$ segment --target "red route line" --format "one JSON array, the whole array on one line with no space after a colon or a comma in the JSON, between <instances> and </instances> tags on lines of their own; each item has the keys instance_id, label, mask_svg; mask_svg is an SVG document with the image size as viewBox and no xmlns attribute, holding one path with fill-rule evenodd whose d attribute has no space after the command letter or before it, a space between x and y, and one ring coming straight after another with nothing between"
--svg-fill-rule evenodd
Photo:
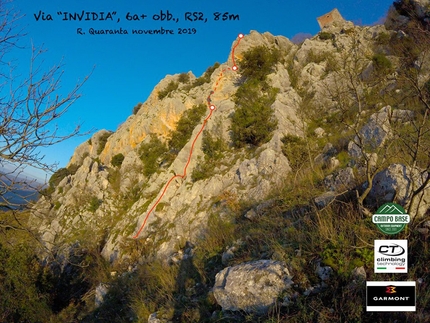
<instances>
[{"instance_id":1,"label":"red route line","mask_svg":"<svg viewBox=\"0 0 430 323\"><path fill-rule=\"evenodd\" d=\"M238 68L235 63L234 52L236 48L239 44L244 35L239 33L237 42L234 46L232 50L232 58L233 66L222 70L218 79L215 86L214 91L212 91L208 97L208 101L209 107L208 107L210 111L208 115L204 120L201 128L193 140L187 162L184 168L183 174L178 174L170 178L170 179L166 184L162 192L162 193L151 208L147 213L143 222L140 228L137 233L133 237L133 239L137 239L144 228L150 215L159 203L165 194L172 181L177 178L185 178L187 174L187 169L190 163L195 144L200 135L203 131L209 119L212 115L216 107L212 104L210 104L210 97L216 90L218 86L219 82L223 76L223 73L228 70L238 71Z\"/></svg>"}]
</instances>

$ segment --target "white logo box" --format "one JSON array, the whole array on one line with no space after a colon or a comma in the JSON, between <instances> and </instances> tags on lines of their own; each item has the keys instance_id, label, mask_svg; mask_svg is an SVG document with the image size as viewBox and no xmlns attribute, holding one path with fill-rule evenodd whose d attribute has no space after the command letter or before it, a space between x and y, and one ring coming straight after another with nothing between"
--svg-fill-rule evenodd
<instances>
[{"instance_id":1,"label":"white logo box","mask_svg":"<svg viewBox=\"0 0 430 323\"><path fill-rule=\"evenodd\" d=\"M374 240L374 273L407 273L408 269L408 253L407 240Z\"/></svg>"}]
</instances>

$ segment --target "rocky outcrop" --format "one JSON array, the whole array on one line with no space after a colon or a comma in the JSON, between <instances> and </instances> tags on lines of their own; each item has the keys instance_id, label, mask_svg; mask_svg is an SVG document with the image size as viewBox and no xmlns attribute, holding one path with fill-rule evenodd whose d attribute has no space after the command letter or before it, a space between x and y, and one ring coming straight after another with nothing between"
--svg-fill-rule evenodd
<instances>
[{"instance_id":1,"label":"rocky outcrop","mask_svg":"<svg viewBox=\"0 0 430 323\"><path fill-rule=\"evenodd\" d=\"M224 311L242 311L256 313L266 313L270 307L274 305L278 297L283 292L289 289L293 283L288 269L285 264L276 261L266 260L260 260L226 268L217 274L213 292L215 298Z\"/></svg>"},{"instance_id":2,"label":"rocky outcrop","mask_svg":"<svg viewBox=\"0 0 430 323\"><path fill-rule=\"evenodd\" d=\"M279 50L282 57L267 77L267 83L279 90L271 107L278 125L270 140L252 151L233 148L231 136L231 116L236 110L234 96L243 78L231 69L233 62L230 54L227 62L214 69L202 82L192 83L197 79L190 71L188 83L180 83L180 75L168 75L156 86L146 102L113 133L103 130L95 134L77 148L70 162L77 170L63 179L49 197L39 200L32 221L49 247L82 239L93 239L104 257L111 262L126 260L125 249L146 219L148 212L160 197L160 202L150 215L139 238L150 245L158 257L168 261L172 259L183 241L197 242L205 233L208 220L211 216L223 218L236 206L250 206L245 218L252 220L265 215L254 207L263 203L270 195L281 191L291 170L289 159L283 153L283 138L288 135L324 142L325 148L309 146L316 167L321 166L328 175L324 182L327 192L309 202L320 207L328 206L341 192L358 187L360 159L368 154L373 163L377 162L377 150L392 138L393 124L410 121L414 116L412 112L387 106L368 116L365 111L357 115L357 128L368 119L357 133L344 139L349 145L348 156L357 163L341 161L340 153L346 154L344 145L326 144L338 135L327 117L308 133L308 111L319 119L319 109L332 112L336 109L335 98L327 91L335 85L340 92L347 90L343 77L347 74L340 67L349 62L348 51L352 48L362 55L362 70L357 75L360 79L370 75L376 40L380 34L390 34L384 26L358 27L349 22L338 22L324 28L325 34L319 34L298 45L291 43L287 38L253 31L244 37L234 53L238 63L248 49L262 45ZM202 136L193 142L202 127L201 123L194 128L191 138L183 148L173 154L172 162L164 163L151 175L145 177L139 147L150 140L151 133L165 143L183 113L194 106L206 103L209 94L216 109L205 125L205 131L225 141L226 147L220 162L213 166L202 179L193 179L193 171L206 162L202 148ZM392 191L385 191L376 184L369 200L380 201L385 195L388 199ZM158 95L172 82L178 83L178 87L165 97ZM164 185L176 174L182 174L187 164L187 176L175 178L167 190ZM111 160L118 153L125 157L120 165L112 165ZM225 254L224 264L228 264L235 250L232 246ZM397 187L397 199L410 194ZM426 211L419 209L419 215ZM192 145L193 153L189 160Z\"/></svg>"},{"instance_id":3,"label":"rocky outcrop","mask_svg":"<svg viewBox=\"0 0 430 323\"><path fill-rule=\"evenodd\" d=\"M421 217L427 213L430 208L430 182L428 182L429 174L417 168L413 168L400 164L392 164L389 167L375 175L371 192L367 198L367 202L372 205L381 205L385 203L394 201L409 209L409 214L412 218L417 217ZM412 194L422 188L416 196ZM427 180L427 186L425 184Z\"/></svg>"},{"instance_id":4,"label":"rocky outcrop","mask_svg":"<svg viewBox=\"0 0 430 323\"><path fill-rule=\"evenodd\" d=\"M369 120L359 131L359 133L349 145L348 148L349 155L354 159L360 159L366 151L374 151L383 145L389 137L391 129L390 125L391 107L388 106L381 109L378 113L372 114Z\"/></svg>"},{"instance_id":5,"label":"rocky outcrop","mask_svg":"<svg viewBox=\"0 0 430 323\"><path fill-rule=\"evenodd\" d=\"M79 167L75 174L67 176L58 186L50 198L40 200L36 209L44 216L33 217L34 225L40 229L49 245L80 238L83 234L87 240L89 231L91 238L102 242L102 255L111 262L122 259L121 248L138 230L166 184L174 174L182 174L188 161L193 140L201 129L201 123L195 128L188 143L179 151L170 166L162 167L149 177L144 176L141 168L145 166L139 156L139 148L142 143L149 141L149 134L154 134L162 141L166 141L183 112L197 105L206 104L207 97L216 86L216 91L210 95L216 109L204 129L224 141L231 147L230 116L235 110L233 99L235 92L242 81L240 75L231 70L232 60L230 55L227 63L221 65L213 71L209 82L200 82L198 86L192 86L196 76L189 72L189 83L179 83L179 75L167 75L154 89L146 102L113 133L104 130L97 133L89 140L78 147L71 159L69 166ZM238 151L226 152L222 161L214 170L213 175L203 180L193 181L192 174L197 165L204 160L201 147L202 135L195 143L185 178L175 180L165 193L159 206L152 212L140 237L154 242L159 256L168 258L177 251L178 244L184 240L194 241L204 233L207 220L212 213L223 214L223 210L213 205L223 196L233 196L236 201L248 201L255 203L264 200L270 192L280 188L290 170L288 159L283 155L281 138L286 134L297 133L297 112L301 98L290 85L288 69L282 64L278 64L273 73L268 76L268 83L280 90L272 106L278 126L269 142L261 146L251 155L245 156L244 152ZM253 32L243 38L239 46L235 50L235 59L240 60L246 50L261 45L276 48L287 56L292 56L296 47L285 37ZM165 97L158 96L171 82L178 82L178 88ZM121 153L125 157L120 166L111 165L112 157Z\"/></svg>"},{"instance_id":6,"label":"rocky outcrop","mask_svg":"<svg viewBox=\"0 0 430 323\"><path fill-rule=\"evenodd\" d=\"M408 24L411 19L416 19L422 22L428 26L430 22L430 15L429 11L430 5L430 0L412 0L410 1L399 2L398 5L399 11L396 10L395 6L391 6L384 24L388 29L392 29L396 30L405 28Z\"/></svg>"},{"instance_id":7,"label":"rocky outcrop","mask_svg":"<svg viewBox=\"0 0 430 323\"><path fill-rule=\"evenodd\" d=\"M358 183L355 177L353 169L350 167L345 167L347 168L340 169L334 172L326 177L323 182L324 186L330 191L336 192L340 192L353 189Z\"/></svg>"}]
</instances>

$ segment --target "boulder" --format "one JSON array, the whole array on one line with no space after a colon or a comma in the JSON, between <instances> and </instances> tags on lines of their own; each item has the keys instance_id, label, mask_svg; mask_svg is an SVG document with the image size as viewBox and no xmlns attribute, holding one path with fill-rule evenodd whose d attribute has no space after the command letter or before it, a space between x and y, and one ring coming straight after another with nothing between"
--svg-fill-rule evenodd
<instances>
[{"instance_id":1,"label":"boulder","mask_svg":"<svg viewBox=\"0 0 430 323\"><path fill-rule=\"evenodd\" d=\"M102 305L105 297L108 292L108 286L105 284L101 283L96 287L95 294L95 306L96 308Z\"/></svg>"},{"instance_id":2,"label":"boulder","mask_svg":"<svg viewBox=\"0 0 430 323\"><path fill-rule=\"evenodd\" d=\"M411 197L414 191L421 187L429 174L417 168L413 168L400 164L393 164L375 175L372 188L366 200L368 204L379 206L385 203L394 201L407 208L411 202ZM409 209L409 214L412 218L415 216L422 216L429 210L430 204L430 182L418 195L413 204Z\"/></svg>"},{"instance_id":3,"label":"boulder","mask_svg":"<svg viewBox=\"0 0 430 323\"><path fill-rule=\"evenodd\" d=\"M348 146L348 152L351 158L356 160L361 159L364 153L369 153L374 150L382 146L389 137L391 133L390 119L392 114L390 106L386 106L376 113L372 114L369 120L359 131L359 136L356 136L353 141L350 142ZM362 151L364 146L367 151Z\"/></svg>"},{"instance_id":4,"label":"boulder","mask_svg":"<svg viewBox=\"0 0 430 323\"><path fill-rule=\"evenodd\" d=\"M161 320L157 318L157 313L153 313L149 315L148 319L148 323L162 323L162 321Z\"/></svg>"},{"instance_id":5,"label":"boulder","mask_svg":"<svg viewBox=\"0 0 430 323\"><path fill-rule=\"evenodd\" d=\"M322 153L318 155L314 158L314 162L317 164L322 165L327 168L329 169L333 169L339 166L339 162L334 156L338 153L335 147L330 143L327 143L323 149Z\"/></svg>"},{"instance_id":6,"label":"boulder","mask_svg":"<svg viewBox=\"0 0 430 323\"><path fill-rule=\"evenodd\" d=\"M367 275L367 274L365 270L364 266L360 266L362 267L357 267L353 269L352 274L352 278L353 276L354 280L362 282L366 281Z\"/></svg>"},{"instance_id":7,"label":"boulder","mask_svg":"<svg viewBox=\"0 0 430 323\"><path fill-rule=\"evenodd\" d=\"M289 271L284 263L270 260L260 260L229 267L224 269L216 275L216 280L213 289L215 299L225 312L226 310L235 311L243 311L253 313L264 314L274 305L279 295L286 290L290 288L293 283Z\"/></svg>"},{"instance_id":8,"label":"boulder","mask_svg":"<svg viewBox=\"0 0 430 323\"><path fill-rule=\"evenodd\" d=\"M356 185L356 181L354 173L352 167L348 167L339 170L329 175L324 179L323 183L325 187L331 191L340 192L354 188Z\"/></svg>"},{"instance_id":9,"label":"boulder","mask_svg":"<svg viewBox=\"0 0 430 323\"><path fill-rule=\"evenodd\" d=\"M319 127L314 130L314 134L315 134L317 138L321 138L325 136L326 134L325 130L323 128Z\"/></svg>"},{"instance_id":10,"label":"boulder","mask_svg":"<svg viewBox=\"0 0 430 323\"><path fill-rule=\"evenodd\" d=\"M330 204L330 203L336 199L336 193L332 191L327 191L329 192L325 192L314 199L315 206L320 209L324 208L325 207Z\"/></svg>"},{"instance_id":11,"label":"boulder","mask_svg":"<svg viewBox=\"0 0 430 323\"><path fill-rule=\"evenodd\" d=\"M322 281L328 281L333 273L333 269L329 266L321 266L320 263L317 264L316 273L321 280Z\"/></svg>"}]
</instances>

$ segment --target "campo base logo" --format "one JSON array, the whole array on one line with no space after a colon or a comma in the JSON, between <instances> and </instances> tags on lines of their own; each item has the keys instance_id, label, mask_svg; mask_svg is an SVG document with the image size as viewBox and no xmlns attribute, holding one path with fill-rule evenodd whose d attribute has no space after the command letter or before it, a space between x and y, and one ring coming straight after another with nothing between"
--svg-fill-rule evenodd
<instances>
[{"instance_id":1,"label":"campo base logo","mask_svg":"<svg viewBox=\"0 0 430 323\"><path fill-rule=\"evenodd\" d=\"M410 221L410 217L400 205L393 203L387 203L382 205L372 217L372 222L376 224L379 230L386 234L396 234L402 231L405 227Z\"/></svg>"}]
</instances>

